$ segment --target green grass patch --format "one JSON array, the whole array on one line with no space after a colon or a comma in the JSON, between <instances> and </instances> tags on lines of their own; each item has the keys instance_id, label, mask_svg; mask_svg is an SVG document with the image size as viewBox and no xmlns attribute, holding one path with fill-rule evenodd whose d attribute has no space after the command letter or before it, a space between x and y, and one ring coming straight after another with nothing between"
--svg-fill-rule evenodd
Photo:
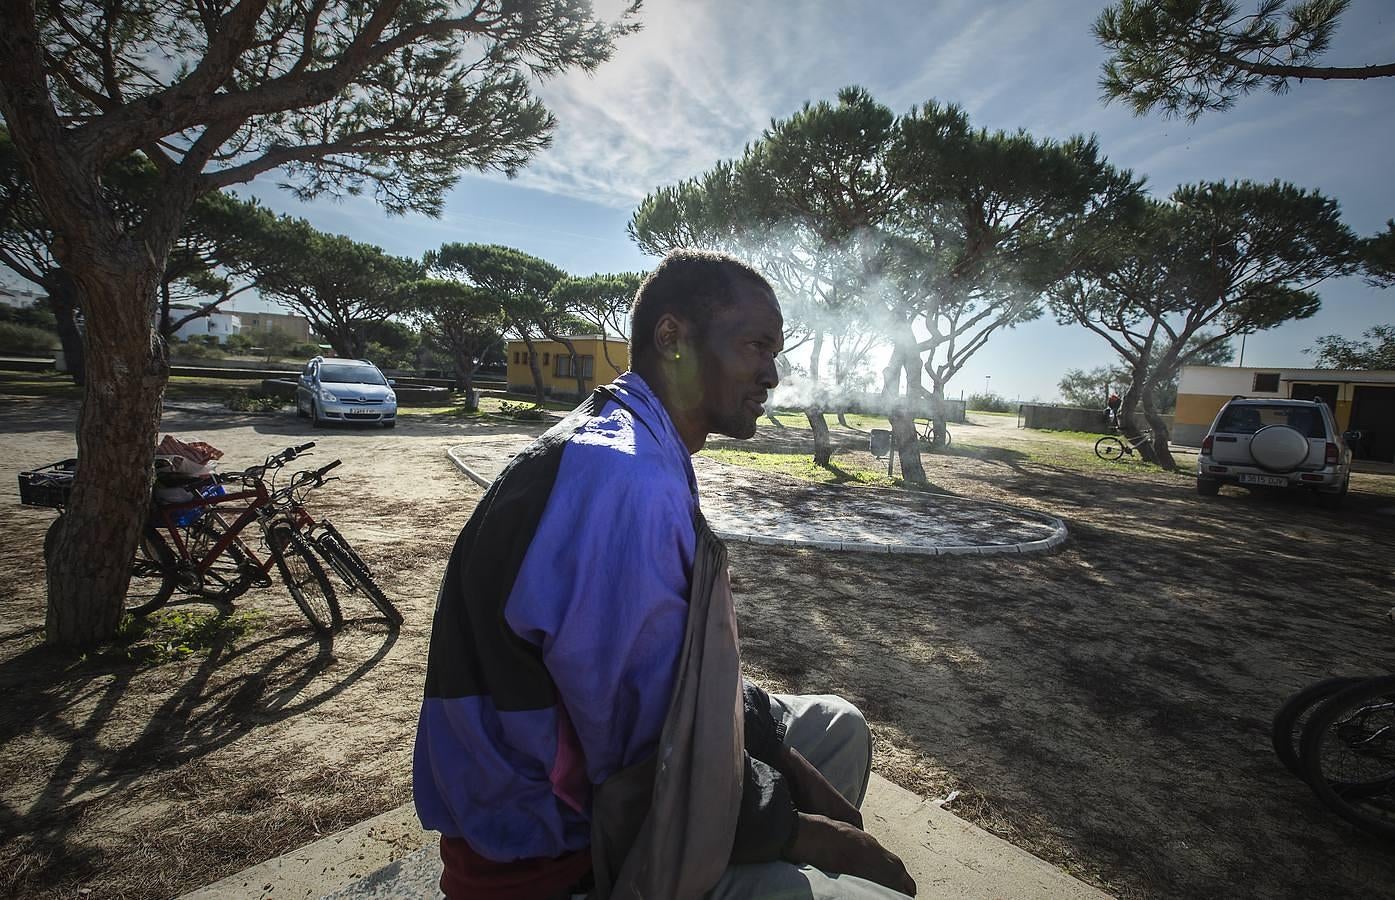
<instances>
[{"instance_id":1,"label":"green grass patch","mask_svg":"<svg viewBox=\"0 0 1395 900\"><path fill-rule=\"evenodd\" d=\"M124 616L112 643L97 651L81 655L74 665L94 663L113 664L133 663L139 666L154 666L206 654L217 648L232 647L260 629L266 618L263 612L242 609L232 613L208 612L182 608L173 608L155 612L146 617Z\"/></svg>"},{"instance_id":2,"label":"green grass patch","mask_svg":"<svg viewBox=\"0 0 1395 900\"><path fill-rule=\"evenodd\" d=\"M81 400L81 390L66 374L10 371L0 371L0 394L12 398L41 399L62 399Z\"/></svg>"},{"instance_id":3,"label":"green grass patch","mask_svg":"<svg viewBox=\"0 0 1395 900\"><path fill-rule=\"evenodd\" d=\"M850 428L865 431L874 428L889 428L886 417L849 413L844 416ZM776 413L775 418L785 427L810 430L808 419L804 413L798 412L781 411ZM841 429L842 425L838 422L836 414L826 413L824 417L826 422L831 429ZM768 423L768 419L761 418L761 423Z\"/></svg>"},{"instance_id":4,"label":"green grass patch","mask_svg":"<svg viewBox=\"0 0 1395 900\"><path fill-rule=\"evenodd\" d=\"M980 415L1006 417L1017 417L1018 413L1014 411L986 410L969 409L965 412Z\"/></svg>"},{"instance_id":5,"label":"green grass patch","mask_svg":"<svg viewBox=\"0 0 1395 900\"><path fill-rule=\"evenodd\" d=\"M818 483L850 483L890 487L903 485L902 480L888 477L884 470L870 469L842 463L835 457L829 469L816 465L809 454L793 453L769 453L721 448L712 448L701 451L703 455L725 463L763 471L768 471Z\"/></svg>"}]
</instances>

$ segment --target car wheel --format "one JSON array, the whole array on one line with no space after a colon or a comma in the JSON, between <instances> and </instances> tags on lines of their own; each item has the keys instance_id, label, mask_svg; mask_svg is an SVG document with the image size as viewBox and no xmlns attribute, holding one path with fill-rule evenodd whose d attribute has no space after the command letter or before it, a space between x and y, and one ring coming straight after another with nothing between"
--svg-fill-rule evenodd
<instances>
[{"instance_id":1,"label":"car wheel","mask_svg":"<svg viewBox=\"0 0 1395 900\"><path fill-rule=\"evenodd\" d=\"M319 406L317 401L312 401L310 413L311 423L314 428L324 428L324 421L320 416Z\"/></svg>"},{"instance_id":2,"label":"car wheel","mask_svg":"<svg viewBox=\"0 0 1395 900\"><path fill-rule=\"evenodd\" d=\"M390 429L395 428L396 420L386 420L382 421L382 426L386 429Z\"/></svg>"},{"instance_id":3,"label":"car wheel","mask_svg":"<svg viewBox=\"0 0 1395 900\"><path fill-rule=\"evenodd\" d=\"M1196 490L1198 495L1210 497L1217 496L1221 485L1217 480L1198 477L1196 481Z\"/></svg>"}]
</instances>

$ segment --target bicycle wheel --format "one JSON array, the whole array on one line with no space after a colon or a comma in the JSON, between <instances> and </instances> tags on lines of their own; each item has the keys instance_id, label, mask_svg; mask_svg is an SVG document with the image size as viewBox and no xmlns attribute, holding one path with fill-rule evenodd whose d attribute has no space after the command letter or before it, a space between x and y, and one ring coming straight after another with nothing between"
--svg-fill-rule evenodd
<instances>
[{"instance_id":1,"label":"bicycle wheel","mask_svg":"<svg viewBox=\"0 0 1395 900\"><path fill-rule=\"evenodd\" d=\"M334 589L304 538L289 524L272 525L268 533L268 543L283 579L294 600L316 631L322 634L331 634L342 626L342 616Z\"/></svg>"},{"instance_id":2,"label":"bicycle wheel","mask_svg":"<svg viewBox=\"0 0 1395 900\"><path fill-rule=\"evenodd\" d=\"M1366 679L1339 692L1316 709L1303 731L1301 755L1310 787L1328 808L1364 830L1383 837L1395 838L1395 675Z\"/></svg>"},{"instance_id":3,"label":"bicycle wheel","mask_svg":"<svg viewBox=\"0 0 1395 900\"><path fill-rule=\"evenodd\" d=\"M250 564L245 553L235 540L205 569L199 582L198 594L202 599L215 603L230 603L249 589L251 581L246 571ZM189 529L189 554L192 559L202 561L227 532L225 525L217 516L206 514L198 519Z\"/></svg>"},{"instance_id":4,"label":"bicycle wheel","mask_svg":"<svg viewBox=\"0 0 1395 900\"><path fill-rule=\"evenodd\" d=\"M147 525L143 529L132 560L131 576L123 603L123 612L137 616L144 616L159 609L168 603L176 586L176 569L173 553L155 528ZM62 521L61 516L52 522L45 534L43 549L46 567L51 566L58 530Z\"/></svg>"},{"instance_id":5,"label":"bicycle wheel","mask_svg":"<svg viewBox=\"0 0 1395 900\"><path fill-rule=\"evenodd\" d=\"M363 592L394 628L403 624L404 617L386 596L374 579L367 565L342 536L329 522L322 522L323 533L314 541L314 546L351 590Z\"/></svg>"},{"instance_id":6,"label":"bicycle wheel","mask_svg":"<svg viewBox=\"0 0 1395 900\"><path fill-rule=\"evenodd\" d=\"M1097 440L1094 450L1098 457L1104 460L1113 461L1122 458L1128 450L1119 438L1112 436L1105 436Z\"/></svg>"},{"instance_id":7,"label":"bicycle wheel","mask_svg":"<svg viewBox=\"0 0 1395 900\"><path fill-rule=\"evenodd\" d=\"M1364 679L1348 677L1331 677L1311 684L1290 695L1275 714L1271 728L1271 743L1276 754L1285 767L1296 777L1306 779L1300 755L1300 745L1303 727L1319 704L1340 691Z\"/></svg>"}]
</instances>

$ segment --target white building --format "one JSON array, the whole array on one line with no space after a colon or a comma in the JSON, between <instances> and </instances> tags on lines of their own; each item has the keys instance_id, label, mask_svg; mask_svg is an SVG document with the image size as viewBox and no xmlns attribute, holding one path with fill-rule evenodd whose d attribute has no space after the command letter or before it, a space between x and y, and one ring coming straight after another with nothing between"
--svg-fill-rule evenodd
<instances>
[{"instance_id":1,"label":"white building","mask_svg":"<svg viewBox=\"0 0 1395 900\"><path fill-rule=\"evenodd\" d=\"M18 308L27 308L47 300L47 294L27 288L10 285L0 284L0 305Z\"/></svg>"},{"instance_id":2,"label":"white building","mask_svg":"<svg viewBox=\"0 0 1395 900\"><path fill-rule=\"evenodd\" d=\"M226 343L230 336L241 332L242 328L241 318L237 312L215 311L210 314L192 319L180 326L176 331L174 336L181 340L187 340L198 335L214 335L219 343ZM177 321L192 312L196 311L197 307L184 304L172 304L170 308L170 321Z\"/></svg>"}]
</instances>

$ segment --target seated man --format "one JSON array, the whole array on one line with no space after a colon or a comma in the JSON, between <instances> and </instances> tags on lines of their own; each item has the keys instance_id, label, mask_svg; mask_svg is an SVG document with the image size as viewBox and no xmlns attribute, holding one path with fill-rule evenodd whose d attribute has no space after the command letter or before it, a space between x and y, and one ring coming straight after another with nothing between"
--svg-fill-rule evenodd
<instances>
[{"instance_id":1,"label":"seated man","mask_svg":"<svg viewBox=\"0 0 1395 900\"><path fill-rule=\"evenodd\" d=\"M435 615L414 759L414 801L424 827L442 832L443 891L450 897L552 900L579 893L633 897L898 897L916 890L902 863L861 829L860 805L870 772L871 740L861 713L837 697L774 697L742 681L724 550L702 519L691 460L712 432L749 439L776 377L784 323L772 289L758 273L729 256L683 251L669 255L639 288L632 313L632 369L590 398L510 463L479 504L451 552Z\"/></svg>"}]
</instances>

